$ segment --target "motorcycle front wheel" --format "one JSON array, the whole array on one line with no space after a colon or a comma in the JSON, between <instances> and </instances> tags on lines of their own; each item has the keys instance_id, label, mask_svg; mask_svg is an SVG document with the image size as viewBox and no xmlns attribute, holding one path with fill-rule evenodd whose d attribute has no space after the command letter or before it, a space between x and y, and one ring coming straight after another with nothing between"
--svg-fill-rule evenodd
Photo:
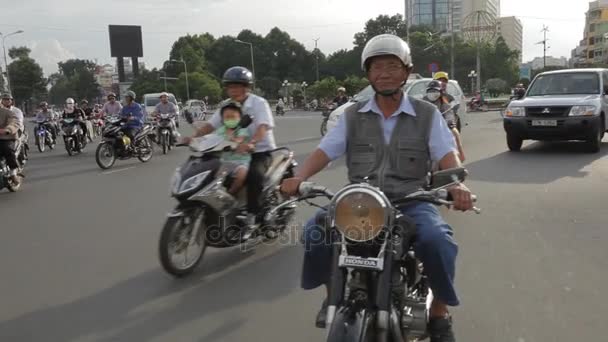
<instances>
[{"instance_id":1,"label":"motorcycle front wheel","mask_svg":"<svg viewBox=\"0 0 608 342\"><path fill-rule=\"evenodd\" d=\"M191 274L203 258L207 245L205 234L206 229L203 218L204 211L196 211L192 214L180 217L169 217L166 222L162 230L159 242L159 256L161 265L166 272L176 277L183 277Z\"/></svg>"},{"instance_id":2,"label":"motorcycle front wheel","mask_svg":"<svg viewBox=\"0 0 608 342\"><path fill-rule=\"evenodd\" d=\"M142 162L148 162L152 157L153 152L152 149L152 145L148 137L146 137L141 140L140 144L142 144L138 147L137 158ZM143 148L144 152L141 152Z\"/></svg>"},{"instance_id":3,"label":"motorcycle front wheel","mask_svg":"<svg viewBox=\"0 0 608 342\"><path fill-rule=\"evenodd\" d=\"M7 189L11 192L16 192L20 189L21 185L21 183L15 183L10 179L6 179L6 183L5 184Z\"/></svg>"},{"instance_id":4,"label":"motorcycle front wheel","mask_svg":"<svg viewBox=\"0 0 608 342\"><path fill-rule=\"evenodd\" d=\"M46 145L46 138L43 136L39 136L38 134L36 141L36 142L39 152L43 153L45 151Z\"/></svg>"},{"instance_id":5,"label":"motorcycle front wheel","mask_svg":"<svg viewBox=\"0 0 608 342\"><path fill-rule=\"evenodd\" d=\"M95 156L96 162L101 169L107 169L111 168L114 164L116 160L116 156L115 151L112 145L108 142L103 142L98 145Z\"/></svg>"},{"instance_id":6,"label":"motorcycle front wheel","mask_svg":"<svg viewBox=\"0 0 608 342\"><path fill-rule=\"evenodd\" d=\"M66 140L65 141L65 147L67 152L69 156L73 156L74 152L74 140L72 139L68 139Z\"/></svg>"},{"instance_id":7,"label":"motorcycle front wheel","mask_svg":"<svg viewBox=\"0 0 608 342\"><path fill-rule=\"evenodd\" d=\"M160 138L161 139L160 143L162 147L162 150L163 154L167 154L168 146L167 138L166 134L162 134Z\"/></svg>"},{"instance_id":8,"label":"motorcycle front wheel","mask_svg":"<svg viewBox=\"0 0 608 342\"><path fill-rule=\"evenodd\" d=\"M323 120L323 121L320 128L320 132L322 136L326 136L325 135L327 132L327 120Z\"/></svg>"}]
</instances>

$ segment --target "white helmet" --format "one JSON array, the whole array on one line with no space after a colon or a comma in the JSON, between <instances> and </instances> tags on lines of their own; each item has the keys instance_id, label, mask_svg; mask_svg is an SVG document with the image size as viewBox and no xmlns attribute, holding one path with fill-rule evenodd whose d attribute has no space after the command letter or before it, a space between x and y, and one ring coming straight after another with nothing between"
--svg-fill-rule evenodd
<instances>
[{"instance_id":1,"label":"white helmet","mask_svg":"<svg viewBox=\"0 0 608 342\"><path fill-rule=\"evenodd\" d=\"M73 98L67 98L66 100L66 104L75 104L75 102Z\"/></svg>"},{"instance_id":2,"label":"white helmet","mask_svg":"<svg viewBox=\"0 0 608 342\"><path fill-rule=\"evenodd\" d=\"M409 45L402 39L397 36L390 34L382 34L377 36L376 36L369 40L363 50L361 58L361 66L363 71L367 71L366 65L369 59L374 57L386 55L392 55L398 57L406 67L413 67Z\"/></svg>"},{"instance_id":3,"label":"white helmet","mask_svg":"<svg viewBox=\"0 0 608 342\"><path fill-rule=\"evenodd\" d=\"M336 90L338 90L338 92L346 92L346 89L344 87L340 87Z\"/></svg>"},{"instance_id":4,"label":"white helmet","mask_svg":"<svg viewBox=\"0 0 608 342\"><path fill-rule=\"evenodd\" d=\"M159 97L160 98L162 98L164 96L168 98L169 96L167 92L162 92Z\"/></svg>"}]
</instances>

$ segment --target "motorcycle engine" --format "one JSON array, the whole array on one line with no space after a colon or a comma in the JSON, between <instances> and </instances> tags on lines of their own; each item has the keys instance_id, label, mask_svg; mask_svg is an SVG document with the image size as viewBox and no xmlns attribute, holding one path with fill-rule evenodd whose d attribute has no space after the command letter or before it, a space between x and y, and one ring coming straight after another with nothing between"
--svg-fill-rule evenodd
<instances>
[{"instance_id":1,"label":"motorcycle engine","mask_svg":"<svg viewBox=\"0 0 608 342\"><path fill-rule=\"evenodd\" d=\"M422 300L410 297L407 297L402 304L404 304L401 317L401 322L403 334L409 338L416 338L420 340L424 339L427 334L427 307L426 300Z\"/></svg>"}]
</instances>

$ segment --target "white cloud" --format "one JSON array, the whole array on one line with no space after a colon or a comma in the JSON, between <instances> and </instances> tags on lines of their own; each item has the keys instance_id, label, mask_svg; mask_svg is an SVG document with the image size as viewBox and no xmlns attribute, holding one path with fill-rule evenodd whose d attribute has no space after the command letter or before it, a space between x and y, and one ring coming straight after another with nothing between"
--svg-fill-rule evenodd
<instances>
[{"instance_id":1,"label":"white cloud","mask_svg":"<svg viewBox=\"0 0 608 342\"><path fill-rule=\"evenodd\" d=\"M54 39L47 39L49 40L35 41L30 43L29 46L32 51L30 56L40 64L46 76L58 71L58 62L77 57L72 52L62 46L58 40Z\"/></svg>"}]
</instances>

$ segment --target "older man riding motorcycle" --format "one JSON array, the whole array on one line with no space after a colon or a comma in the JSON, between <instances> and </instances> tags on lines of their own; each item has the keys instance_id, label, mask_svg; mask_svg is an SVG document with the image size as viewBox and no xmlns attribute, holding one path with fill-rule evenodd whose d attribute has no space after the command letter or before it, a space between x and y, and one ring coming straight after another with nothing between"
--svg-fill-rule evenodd
<instances>
[{"instance_id":1,"label":"older man riding motorcycle","mask_svg":"<svg viewBox=\"0 0 608 342\"><path fill-rule=\"evenodd\" d=\"M300 184L322 170L333 160L345 155L350 183L366 182L378 187L391 199L401 198L424 185L431 161L437 162L442 170L461 166L454 138L440 112L432 104L404 95L403 88L413 68L409 45L397 36L384 34L372 38L363 49L361 64L376 94L373 98L347 108L336 127L330 131L298 170L295 177L284 181L281 187L283 192L289 195L296 195ZM455 342L451 319L447 307L460 304L454 287L455 263L458 248L454 240L451 227L442 219L438 210L434 205L426 203L416 203L402 208L403 213L416 221L417 233L416 254L422 261L435 297L430 309L429 333L432 342ZM306 251L303 265L302 288L311 289L327 283L330 275L331 247L326 235L325 227L315 224L319 218L320 213L306 224L304 235ZM454 209L466 211L473 208L472 193L462 184L448 189L454 200ZM326 301L317 317L317 326L323 327L326 315Z\"/></svg>"}]
</instances>

